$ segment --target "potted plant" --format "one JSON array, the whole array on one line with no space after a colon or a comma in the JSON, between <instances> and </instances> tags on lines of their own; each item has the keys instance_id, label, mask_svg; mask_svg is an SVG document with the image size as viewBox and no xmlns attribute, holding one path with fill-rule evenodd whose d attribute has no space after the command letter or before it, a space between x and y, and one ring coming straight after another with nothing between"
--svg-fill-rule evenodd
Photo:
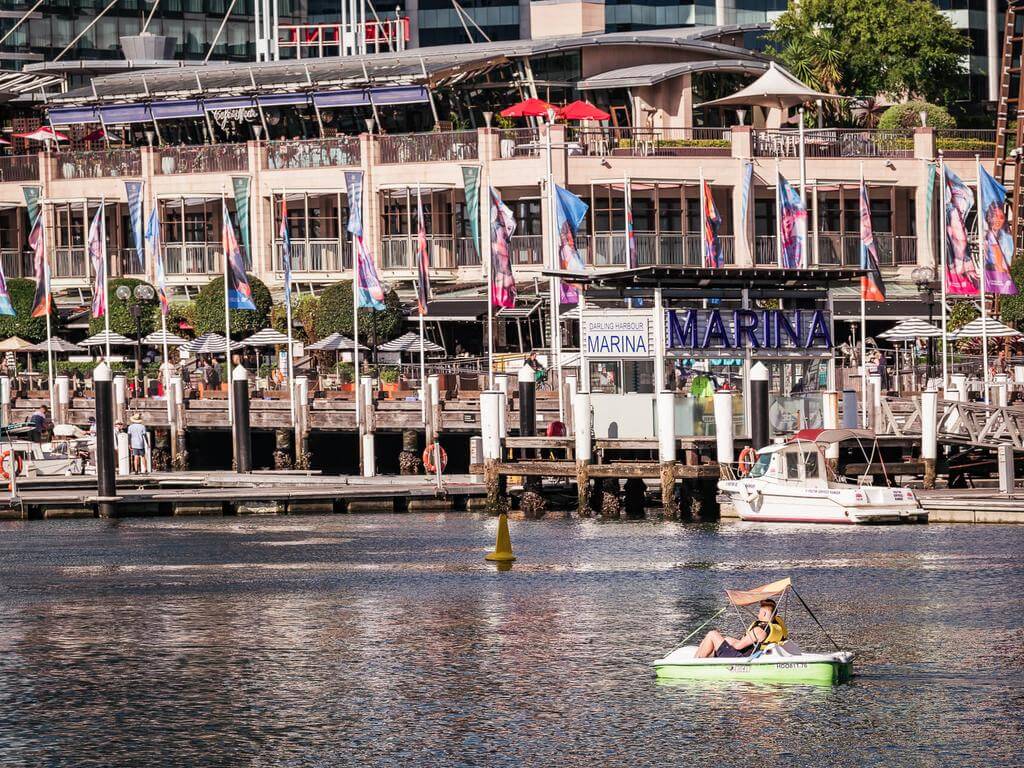
<instances>
[{"instance_id":1,"label":"potted plant","mask_svg":"<svg viewBox=\"0 0 1024 768\"><path fill-rule=\"evenodd\" d=\"M400 391L401 385L399 381L399 372L397 368L391 367L386 367L381 369L380 374L380 386L383 391L389 393L395 393Z\"/></svg>"}]
</instances>

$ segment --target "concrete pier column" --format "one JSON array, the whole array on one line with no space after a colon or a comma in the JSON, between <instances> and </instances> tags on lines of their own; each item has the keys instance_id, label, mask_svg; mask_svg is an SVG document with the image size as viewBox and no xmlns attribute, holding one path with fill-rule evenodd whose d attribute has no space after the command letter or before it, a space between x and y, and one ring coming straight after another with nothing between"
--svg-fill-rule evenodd
<instances>
[{"instance_id":1,"label":"concrete pier column","mask_svg":"<svg viewBox=\"0 0 1024 768\"><path fill-rule=\"evenodd\" d=\"M127 423L127 402L126 379L123 375L118 375L113 377L113 387L114 407L115 421L119 421L123 423Z\"/></svg>"},{"instance_id":2,"label":"concrete pier column","mask_svg":"<svg viewBox=\"0 0 1024 768\"><path fill-rule=\"evenodd\" d=\"M70 404L70 378L65 375L59 375L55 377L55 383L57 412L52 417L55 424L65 424L69 422Z\"/></svg>"},{"instance_id":3,"label":"concrete pier column","mask_svg":"<svg viewBox=\"0 0 1024 768\"><path fill-rule=\"evenodd\" d=\"M735 458L734 447L733 420L733 392L729 390L715 392L713 399L716 442L716 457L721 467L732 464Z\"/></svg>"},{"instance_id":4,"label":"concrete pier column","mask_svg":"<svg viewBox=\"0 0 1024 768\"><path fill-rule=\"evenodd\" d=\"M1015 365L1014 367L1013 382L1015 386L1019 388L1024 387L1024 365Z\"/></svg>"},{"instance_id":5,"label":"concrete pier column","mask_svg":"<svg viewBox=\"0 0 1024 768\"><path fill-rule=\"evenodd\" d=\"M934 389L929 389L921 393L921 430L922 438L921 455L924 465L924 487L930 489L935 487L937 451L938 409L938 392Z\"/></svg>"},{"instance_id":6,"label":"concrete pier column","mask_svg":"<svg viewBox=\"0 0 1024 768\"><path fill-rule=\"evenodd\" d=\"M592 459L592 422L591 399L590 394L586 392L577 392L574 396L572 404L574 445L574 453L576 465L576 478L578 501L578 514L582 517L590 517L589 494L589 469Z\"/></svg>"},{"instance_id":7,"label":"concrete pier column","mask_svg":"<svg viewBox=\"0 0 1024 768\"><path fill-rule=\"evenodd\" d=\"M845 429L855 429L860 427L860 411L859 396L857 390L853 389L844 389L842 393L842 401L843 402L841 427Z\"/></svg>"},{"instance_id":8,"label":"concrete pier column","mask_svg":"<svg viewBox=\"0 0 1024 768\"><path fill-rule=\"evenodd\" d=\"M1010 385L1008 375L1004 374L998 374L993 378L992 385L992 390L988 401L1002 407L1008 406Z\"/></svg>"},{"instance_id":9,"label":"concrete pier column","mask_svg":"<svg viewBox=\"0 0 1024 768\"><path fill-rule=\"evenodd\" d=\"M0 418L5 426L11 424L11 406L12 398L11 379L6 376L0 376Z\"/></svg>"},{"instance_id":10,"label":"concrete pier column","mask_svg":"<svg viewBox=\"0 0 1024 768\"><path fill-rule=\"evenodd\" d=\"M504 500L502 496L502 484L497 465L501 459L502 449L500 431L500 413L504 395L498 390L489 390L481 393L480 397L482 450L484 467L484 479L487 496L487 508L490 513L498 515L504 508Z\"/></svg>"},{"instance_id":11,"label":"concrete pier column","mask_svg":"<svg viewBox=\"0 0 1024 768\"><path fill-rule=\"evenodd\" d=\"M952 387L956 392L956 397L951 397L947 391L947 399L956 400L960 402L967 402L969 398L968 395L968 387L967 376L963 374L953 374L950 378Z\"/></svg>"},{"instance_id":12,"label":"concrete pier column","mask_svg":"<svg viewBox=\"0 0 1024 768\"><path fill-rule=\"evenodd\" d=\"M440 392L440 377L437 375L432 375L428 377L429 401L430 409L429 414L429 418L433 431L433 440L430 442L437 442L440 437L442 421L442 404Z\"/></svg>"},{"instance_id":13,"label":"concrete pier column","mask_svg":"<svg viewBox=\"0 0 1024 768\"><path fill-rule=\"evenodd\" d=\"M577 377L573 376L565 378L565 402L567 405L565 412L565 423L566 435L570 435L574 434L574 420L575 416L574 411L575 397L578 391Z\"/></svg>"},{"instance_id":14,"label":"concrete pier column","mask_svg":"<svg viewBox=\"0 0 1024 768\"><path fill-rule=\"evenodd\" d=\"M662 504L665 516L674 519L678 517L679 509L675 497L675 483L674 470L676 462L675 395L670 391L658 392L656 403L656 418L662 499Z\"/></svg>"},{"instance_id":15,"label":"concrete pier column","mask_svg":"<svg viewBox=\"0 0 1024 768\"><path fill-rule=\"evenodd\" d=\"M233 369L231 378L233 415L232 422L232 431L234 451L234 470L239 473L248 473L252 471L252 450L248 374L244 366L238 365Z\"/></svg>"},{"instance_id":16,"label":"concrete pier column","mask_svg":"<svg viewBox=\"0 0 1024 768\"><path fill-rule=\"evenodd\" d=\"M876 434L880 432L882 428L881 405L882 394L881 377L873 374L868 376L868 425Z\"/></svg>"},{"instance_id":17,"label":"concrete pier column","mask_svg":"<svg viewBox=\"0 0 1024 768\"><path fill-rule=\"evenodd\" d=\"M763 448L770 443L770 428L769 415L770 411L769 388L769 371L763 363L757 362L750 368L750 401L751 435L752 445L755 450Z\"/></svg>"},{"instance_id":18,"label":"concrete pier column","mask_svg":"<svg viewBox=\"0 0 1024 768\"><path fill-rule=\"evenodd\" d=\"M508 426L507 419L510 400L510 390L509 377L503 374L495 375L495 384L497 389L502 395L500 414L500 435L502 439L508 437Z\"/></svg>"},{"instance_id":19,"label":"concrete pier column","mask_svg":"<svg viewBox=\"0 0 1024 768\"><path fill-rule=\"evenodd\" d=\"M131 473L131 467L130 444L129 437L125 431L115 432L116 440L117 468L117 474L128 477Z\"/></svg>"},{"instance_id":20,"label":"concrete pier column","mask_svg":"<svg viewBox=\"0 0 1024 768\"><path fill-rule=\"evenodd\" d=\"M834 391L822 391L822 427L827 430L836 429L839 424L839 393ZM835 442L828 444L825 450L825 454L827 459L832 462L834 466L839 457L839 444Z\"/></svg>"},{"instance_id":21,"label":"concrete pier column","mask_svg":"<svg viewBox=\"0 0 1024 768\"><path fill-rule=\"evenodd\" d=\"M1012 446L1004 445L997 448L996 456L998 469L999 487L1000 493L1008 494L1015 490L1015 473L1014 452Z\"/></svg>"},{"instance_id":22,"label":"concrete pier column","mask_svg":"<svg viewBox=\"0 0 1024 768\"><path fill-rule=\"evenodd\" d=\"M373 387L373 380L369 377L363 377L361 381L362 413L361 413L363 421L361 438L362 450L362 476L367 477L372 477L376 474L375 451L375 417Z\"/></svg>"},{"instance_id":23,"label":"concrete pier column","mask_svg":"<svg viewBox=\"0 0 1024 768\"><path fill-rule=\"evenodd\" d=\"M294 395L296 407L295 444L295 468L300 469L309 469L309 426L310 422L309 413L310 409L309 396L309 379L303 376L297 376L294 383L295 389Z\"/></svg>"},{"instance_id":24,"label":"concrete pier column","mask_svg":"<svg viewBox=\"0 0 1024 768\"><path fill-rule=\"evenodd\" d=\"M95 391L97 494L97 506L100 517L116 518L115 436L114 432L115 408L110 367L102 361L93 372Z\"/></svg>"},{"instance_id":25,"label":"concrete pier column","mask_svg":"<svg viewBox=\"0 0 1024 768\"><path fill-rule=\"evenodd\" d=\"M425 441L425 446L431 445L435 439L435 432L433 420L434 412L431 400L432 389L430 388L429 378L420 389L420 395L423 405L423 410Z\"/></svg>"},{"instance_id":26,"label":"concrete pier column","mask_svg":"<svg viewBox=\"0 0 1024 768\"><path fill-rule=\"evenodd\" d=\"M536 384L535 373L531 367L525 365L519 370L518 379L519 411L519 436L534 436L536 432ZM532 452L526 455L533 456Z\"/></svg>"},{"instance_id":27,"label":"concrete pier column","mask_svg":"<svg viewBox=\"0 0 1024 768\"><path fill-rule=\"evenodd\" d=\"M184 405L183 379L179 376L173 376L171 380L171 392L173 399L173 411L174 415L173 430L173 436L174 454L172 458L172 463L175 469L187 471L189 467L186 437L187 430L186 413Z\"/></svg>"}]
</instances>

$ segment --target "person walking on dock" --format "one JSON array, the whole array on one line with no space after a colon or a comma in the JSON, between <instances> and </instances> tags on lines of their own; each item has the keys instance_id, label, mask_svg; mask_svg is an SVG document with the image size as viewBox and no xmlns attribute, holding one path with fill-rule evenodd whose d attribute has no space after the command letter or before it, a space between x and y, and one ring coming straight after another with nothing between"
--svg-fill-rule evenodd
<instances>
[{"instance_id":1,"label":"person walking on dock","mask_svg":"<svg viewBox=\"0 0 1024 768\"><path fill-rule=\"evenodd\" d=\"M131 417L127 432L129 439L129 443L132 467L133 471L139 473L148 472L148 467L146 463L147 448L149 440L148 430L142 423L142 419L140 413L134 413Z\"/></svg>"}]
</instances>

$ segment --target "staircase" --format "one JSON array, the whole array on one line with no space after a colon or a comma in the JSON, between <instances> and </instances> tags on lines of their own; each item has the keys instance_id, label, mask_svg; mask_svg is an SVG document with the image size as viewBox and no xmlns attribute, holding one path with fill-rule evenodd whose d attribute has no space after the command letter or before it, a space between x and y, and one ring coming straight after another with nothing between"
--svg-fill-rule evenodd
<instances>
[{"instance_id":1,"label":"staircase","mask_svg":"<svg viewBox=\"0 0 1024 768\"><path fill-rule=\"evenodd\" d=\"M1024 78L1022 74L1024 62L1024 0L1008 0L1005 18L996 131L995 176L1010 192L1010 216L1012 221L1015 243L1019 249L1024 237L1024 192L1019 164L1023 159L1012 153L1024 146Z\"/></svg>"}]
</instances>

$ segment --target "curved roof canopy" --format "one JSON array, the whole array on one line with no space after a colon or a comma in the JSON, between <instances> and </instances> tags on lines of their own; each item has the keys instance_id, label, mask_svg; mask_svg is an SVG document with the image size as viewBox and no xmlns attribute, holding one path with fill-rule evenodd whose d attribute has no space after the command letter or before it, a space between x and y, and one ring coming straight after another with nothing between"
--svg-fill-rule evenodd
<instances>
[{"instance_id":1,"label":"curved roof canopy","mask_svg":"<svg viewBox=\"0 0 1024 768\"><path fill-rule=\"evenodd\" d=\"M768 68L768 64L758 61L734 59L703 60L702 61L648 64L613 70L582 79L577 86L580 90L598 90L650 86L682 75L708 71L721 72L736 72L746 74L757 74L765 72Z\"/></svg>"}]
</instances>

